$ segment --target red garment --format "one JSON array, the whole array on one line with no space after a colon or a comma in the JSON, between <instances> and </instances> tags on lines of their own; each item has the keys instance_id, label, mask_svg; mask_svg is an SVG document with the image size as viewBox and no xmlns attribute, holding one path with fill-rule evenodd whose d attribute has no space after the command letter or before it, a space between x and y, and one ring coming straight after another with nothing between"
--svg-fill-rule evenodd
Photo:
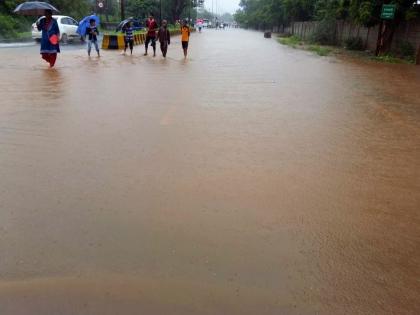
<instances>
[{"instance_id":1,"label":"red garment","mask_svg":"<svg viewBox=\"0 0 420 315\"><path fill-rule=\"evenodd\" d=\"M147 35L150 37L156 37L156 31L158 27L158 26L155 20L149 18L146 23L146 25L148 29Z\"/></svg>"},{"instance_id":2,"label":"red garment","mask_svg":"<svg viewBox=\"0 0 420 315\"><path fill-rule=\"evenodd\" d=\"M43 59L50 64L50 67L54 67L57 57L57 54L42 53L41 56L42 54L42 59Z\"/></svg>"}]
</instances>

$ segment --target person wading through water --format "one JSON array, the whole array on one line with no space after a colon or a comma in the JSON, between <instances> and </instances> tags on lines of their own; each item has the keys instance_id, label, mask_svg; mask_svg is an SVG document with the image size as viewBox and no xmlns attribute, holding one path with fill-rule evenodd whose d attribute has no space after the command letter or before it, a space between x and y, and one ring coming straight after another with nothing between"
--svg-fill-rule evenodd
<instances>
[{"instance_id":1,"label":"person wading through water","mask_svg":"<svg viewBox=\"0 0 420 315\"><path fill-rule=\"evenodd\" d=\"M150 42L154 52L154 58L156 55L156 31L158 27L157 23L154 18L153 14L150 14L149 17L146 22L147 30L147 32L145 44L145 54L143 55L147 56L148 54L148 48Z\"/></svg>"},{"instance_id":2,"label":"person wading through water","mask_svg":"<svg viewBox=\"0 0 420 315\"><path fill-rule=\"evenodd\" d=\"M50 67L54 67L57 57L57 53L60 53L59 43L60 33L57 21L53 19L51 10L45 10L45 17L41 19L37 23L37 27L39 31L42 31L41 45L40 52L43 59L50 64Z\"/></svg>"},{"instance_id":3,"label":"person wading through water","mask_svg":"<svg viewBox=\"0 0 420 315\"><path fill-rule=\"evenodd\" d=\"M134 30L132 24L132 23L130 20L123 29L124 35L125 33L124 39L125 43L124 54L126 53L128 46L130 49L131 55L133 54L134 40Z\"/></svg>"},{"instance_id":4,"label":"person wading through water","mask_svg":"<svg viewBox=\"0 0 420 315\"><path fill-rule=\"evenodd\" d=\"M184 20L181 29L181 36L182 46L184 54L184 58L186 59L187 58L189 42L190 34L190 29L188 25L186 20Z\"/></svg>"},{"instance_id":5,"label":"person wading through water","mask_svg":"<svg viewBox=\"0 0 420 315\"><path fill-rule=\"evenodd\" d=\"M164 58L166 58L168 47L170 44L170 33L167 27L167 22L168 21L164 20L162 21L162 25L159 30L157 36L158 41L159 39L160 44L160 48Z\"/></svg>"}]
</instances>

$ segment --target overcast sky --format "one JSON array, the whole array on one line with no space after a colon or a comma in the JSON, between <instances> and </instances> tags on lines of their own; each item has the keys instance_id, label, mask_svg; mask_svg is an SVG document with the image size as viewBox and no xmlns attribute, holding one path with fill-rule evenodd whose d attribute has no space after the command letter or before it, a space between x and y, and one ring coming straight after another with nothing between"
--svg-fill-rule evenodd
<instances>
[{"instance_id":1,"label":"overcast sky","mask_svg":"<svg viewBox=\"0 0 420 315\"><path fill-rule=\"evenodd\" d=\"M217 13L221 14L227 12L231 13L235 13L238 8L239 8L239 4L240 0L205 0L206 2L206 6L209 11L211 11L212 5L213 2L213 7L216 14L216 2L217 4Z\"/></svg>"}]
</instances>

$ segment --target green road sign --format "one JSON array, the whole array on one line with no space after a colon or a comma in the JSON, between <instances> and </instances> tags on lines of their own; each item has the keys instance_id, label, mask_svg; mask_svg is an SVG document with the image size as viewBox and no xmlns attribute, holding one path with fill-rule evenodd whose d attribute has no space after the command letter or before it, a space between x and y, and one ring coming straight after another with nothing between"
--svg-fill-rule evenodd
<instances>
[{"instance_id":1,"label":"green road sign","mask_svg":"<svg viewBox=\"0 0 420 315\"><path fill-rule=\"evenodd\" d=\"M382 6L381 17L383 19L393 19L395 15L396 9L396 5L394 4L385 4Z\"/></svg>"}]
</instances>

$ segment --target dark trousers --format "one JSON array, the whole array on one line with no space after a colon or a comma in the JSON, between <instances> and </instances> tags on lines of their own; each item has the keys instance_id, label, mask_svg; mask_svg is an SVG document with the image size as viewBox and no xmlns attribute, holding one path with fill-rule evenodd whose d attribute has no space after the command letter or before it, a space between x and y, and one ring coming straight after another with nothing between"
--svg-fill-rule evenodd
<instances>
[{"instance_id":1,"label":"dark trousers","mask_svg":"<svg viewBox=\"0 0 420 315\"><path fill-rule=\"evenodd\" d=\"M145 46L147 50L148 47L150 43L154 50L156 49L156 37L154 37L147 35L146 37Z\"/></svg>"},{"instance_id":2,"label":"dark trousers","mask_svg":"<svg viewBox=\"0 0 420 315\"><path fill-rule=\"evenodd\" d=\"M130 48L131 52L133 50L134 42L133 40L126 40L125 43L125 51L129 46Z\"/></svg>"},{"instance_id":3,"label":"dark trousers","mask_svg":"<svg viewBox=\"0 0 420 315\"><path fill-rule=\"evenodd\" d=\"M162 53L165 58L168 50L168 43L166 42L160 42L160 48Z\"/></svg>"}]
</instances>

